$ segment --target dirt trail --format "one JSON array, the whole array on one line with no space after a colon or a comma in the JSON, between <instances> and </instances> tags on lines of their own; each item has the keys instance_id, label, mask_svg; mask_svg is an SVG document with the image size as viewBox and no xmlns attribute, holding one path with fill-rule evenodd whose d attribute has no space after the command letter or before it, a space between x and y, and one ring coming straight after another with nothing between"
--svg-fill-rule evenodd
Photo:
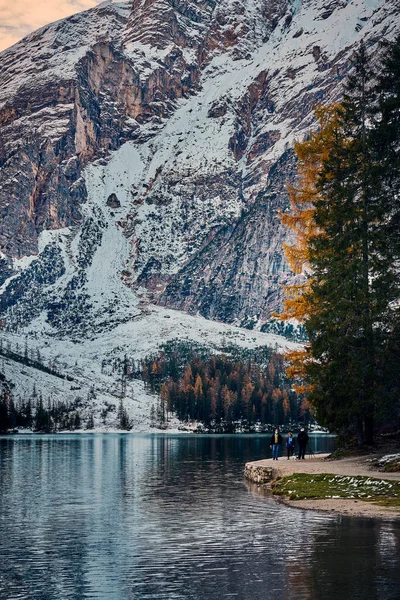
<instances>
[{"instance_id":1,"label":"dirt trail","mask_svg":"<svg viewBox=\"0 0 400 600\"><path fill-rule=\"evenodd\" d=\"M255 462L251 464L273 468L273 477L286 476L296 473L329 473L347 476L368 476L376 478L400 481L400 473L386 473L377 469L375 465L377 457L371 455L339 459L327 459L327 455L319 455L305 460L288 460L282 457L277 461L270 459ZM367 502L355 499L296 500L280 499L284 504L297 508L321 511L351 516L357 516L400 520L400 513L398 508L383 507Z\"/></svg>"}]
</instances>

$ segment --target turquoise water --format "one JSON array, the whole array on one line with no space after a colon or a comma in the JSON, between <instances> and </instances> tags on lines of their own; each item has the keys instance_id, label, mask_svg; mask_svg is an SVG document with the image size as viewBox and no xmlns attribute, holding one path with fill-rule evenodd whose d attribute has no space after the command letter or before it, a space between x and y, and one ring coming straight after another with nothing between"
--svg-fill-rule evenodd
<instances>
[{"instance_id":1,"label":"turquoise water","mask_svg":"<svg viewBox=\"0 0 400 600\"><path fill-rule=\"evenodd\" d=\"M0 599L59 600L107 599L112 600L172 599L313 600L397 600L400 596L400 527L388 522L348 518L302 511L282 506L243 480L244 462L265 457L268 453L269 436L95 435L22 436L0 437ZM313 435L313 451L330 450L332 438Z\"/></svg>"}]
</instances>

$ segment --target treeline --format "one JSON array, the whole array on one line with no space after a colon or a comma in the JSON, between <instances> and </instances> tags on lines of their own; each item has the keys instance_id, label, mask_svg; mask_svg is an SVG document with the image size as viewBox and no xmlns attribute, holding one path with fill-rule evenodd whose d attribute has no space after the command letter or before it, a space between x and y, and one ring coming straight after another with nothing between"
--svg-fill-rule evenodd
<instances>
[{"instance_id":1,"label":"treeline","mask_svg":"<svg viewBox=\"0 0 400 600\"><path fill-rule=\"evenodd\" d=\"M93 411L85 409L82 399L78 397L71 403L60 401L50 401L45 403L41 395L33 400L19 401L15 404L11 391L5 389L0 395L0 434L19 428L31 429L36 432L47 433L55 433L61 431L73 431L79 429L91 430L95 427ZM128 431L132 429L132 422L121 398L117 412L115 425L119 428ZM106 403L99 415L104 425L109 414L115 411L115 405ZM82 412L88 416L83 417Z\"/></svg>"},{"instance_id":2,"label":"treeline","mask_svg":"<svg viewBox=\"0 0 400 600\"><path fill-rule=\"evenodd\" d=\"M282 213L282 220L296 235L296 245L287 247L287 259L294 272L305 274L305 283L287 288L287 299L283 319L295 318L303 323L309 340L303 352L292 352L290 375L297 379L300 391L306 391L319 423L347 437L355 435L360 443L372 443L377 425L391 424L396 431L400 424L400 380L398 363L400 352L400 42L400 36L393 42L384 44L381 61L363 43L354 57L352 72L345 87L343 100L338 104L317 107L316 114L319 128L295 146L298 162L298 181L290 189L291 213Z\"/></svg>"},{"instance_id":3,"label":"treeline","mask_svg":"<svg viewBox=\"0 0 400 600\"><path fill-rule=\"evenodd\" d=\"M38 432L49 433L65 430L72 430L79 429L84 426L88 429L94 428L93 415L89 415L89 418L83 423L78 407L79 403L79 399L73 403L57 402L50 402L46 407L40 394L36 402L32 402L32 400L22 401L16 404L10 391L3 391L0 396L0 432L4 433L15 428L24 428L31 429Z\"/></svg>"},{"instance_id":4,"label":"treeline","mask_svg":"<svg viewBox=\"0 0 400 600\"><path fill-rule=\"evenodd\" d=\"M41 393L38 394L34 385L32 393L27 399L14 399L12 391L12 384L6 380L5 376L0 371L0 434L20 428L24 428L43 433L55 433L61 431L73 431L79 429L91 430L95 428L93 402L96 398L94 388L90 389L86 400L78 396L71 402L66 401L44 400ZM130 431L133 425L121 396L118 408L110 402L105 401L99 415L101 423L105 425L111 416L111 423L120 429Z\"/></svg>"},{"instance_id":5,"label":"treeline","mask_svg":"<svg viewBox=\"0 0 400 600\"><path fill-rule=\"evenodd\" d=\"M10 340L5 345L0 338L0 356L4 357L29 367L32 367L36 369L59 378L68 380L69 381L74 381L73 376L61 374L56 365L52 364L46 365L44 364L39 350L29 349L26 340L23 354L20 353L20 349L17 343L15 352L12 350Z\"/></svg>"},{"instance_id":6,"label":"treeline","mask_svg":"<svg viewBox=\"0 0 400 600\"><path fill-rule=\"evenodd\" d=\"M252 355L249 352L246 360L243 356L234 358L226 354L210 355L209 350L198 348L194 349L183 358L182 346L178 344L157 356L149 357L143 361L142 375L144 380L152 391L160 394L159 420L168 419L168 413L174 412L181 421L196 420L205 424L225 424L228 431L233 423L240 421L245 425L250 425L258 422L262 424L284 424L309 417L307 406L302 402L302 398L291 389L291 383L285 376L285 362L282 355L265 348ZM255 361L256 356L260 362Z\"/></svg>"},{"instance_id":7,"label":"treeline","mask_svg":"<svg viewBox=\"0 0 400 600\"><path fill-rule=\"evenodd\" d=\"M292 341L300 343L304 343L308 340L306 332L302 325L295 325L289 322L281 321L273 317L272 317L261 326L260 331L264 333L270 333L282 336Z\"/></svg>"}]
</instances>

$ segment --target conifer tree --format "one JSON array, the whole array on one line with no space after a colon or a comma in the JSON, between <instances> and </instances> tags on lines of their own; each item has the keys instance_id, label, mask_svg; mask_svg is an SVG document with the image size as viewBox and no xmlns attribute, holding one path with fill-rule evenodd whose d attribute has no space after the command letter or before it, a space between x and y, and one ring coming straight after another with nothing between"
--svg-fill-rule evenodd
<instances>
[{"instance_id":1,"label":"conifer tree","mask_svg":"<svg viewBox=\"0 0 400 600\"><path fill-rule=\"evenodd\" d=\"M7 394L6 392L2 392L0 396L0 432L2 433L6 432L9 427L10 427L9 420L9 412L8 407Z\"/></svg>"},{"instance_id":2,"label":"conifer tree","mask_svg":"<svg viewBox=\"0 0 400 600\"><path fill-rule=\"evenodd\" d=\"M36 407L35 417L33 422L34 424L34 429L37 431L41 431L47 433L52 432L52 424L50 415L48 410L44 408L42 396L40 394L38 403Z\"/></svg>"},{"instance_id":3,"label":"conifer tree","mask_svg":"<svg viewBox=\"0 0 400 600\"><path fill-rule=\"evenodd\" d=\"M80 429L81 425L81 420L80 415L78 411L76 411L73 417L72 423L73 423L72 429Z\"/></svg>"},{"instance_id":4,"label":"conifer tree","mask_svg":"<svg viewBox=\"0 0 400 600\"><path fill-rule=\"evenodd\" d=\"M156 414L154 404L152 404L150 410L150 427L155 427L156 423Z\"/></svg>"},{"instance_id":5,"label":"conifer tree","mask_svg":"<svg viewBox=\"0 0 400 600\"><path fill-rule=\"evenodd\" d=\"M119 427L122 429L127 430L131 429L131 425L129 417L125 407L124 407L122 398L120 398L120 401L117 415Z\"/></svg>"},{"instance_id":6,"label":"conifer tree","mask_svg":"<svg viewBox=\"0 0 400 600\"><path fill-rule=\"evenodd\" d=\"M317 148L317 169L311 177L312 203L311 212L302 211L287 220L289 226L300 223L306 233L300 241L300 250L289 258L309 261L310 269L306 282L295 303L288 307L304 320L310 342L306 354L298 355L292 364L293 375L306 378L310 397L320 422L338 430L351 427L356 431L360 442L372 442L374 419L385 392L384 377L388 348L396 349L394 332L398 330L398 302L400 291L397 274L399 255L398 224L400 210L398 206L398 170L392 168L398 159L400 98L398 80L394 74L398 69L399 39L385 59L386 66L378 80L363 44L356 56L354 71L348 82L342 104L334 110L328 148ZM298 145L297 152L308 149L308 142ZM304 228L310 224L311 234Z\"/></svg>"},{"instance_id":7,"label":"conifer tree","mask_svg":"<svg viewBox=\"0 0 400 600\"><path fill-rule=\"evenodd\" d=\"M318 188L318 178L323 162L328 157L335 139L338 134L339 105L334 104L326 106L318 105L315 110L315 115L318 125L318 130L310 133L305 141L295 143L294 148L298 161L298 179L296 183L288 186L290 206L290 212L280 213L281 221L294 233L295 239L293 244L284 244L284 252L289 265L294 273L301 278L299 282L285 287L284 311L276 316L282 320L295 319L302 324L309 317L311 310L316 311L315 304L311 306L309 293L312 280L312 274L310 264L310 249L309 245L312 239L319 236L320 232L315 222L315 205L320 196ZM307 343L302 350L293 350L285 355L289 362L288 375L295 383L295 390L301 393L310 392L313 386L306 383L306 366L311 356L311 347Z\"/></svg>"},{"instance_id":8,"label":"conifer tree","mask_svg":"<svg viewBox=\"0 0 400 600\"><path fill-rule=\"evenodd\" d=\"M400 375L398 371L398 357L400 353L400 309L398 300L400 296L399 269L400 259L400 102L400 35L392 42L383 42L384 53L376 86L378 102L373 113L373 128L371 138L371 143L375 159L375 166L373 176L377 183L382 214L381 224L382 232L380 251L386 260L387 270L385 281L386 288L390 288L389 296L393 299L385 321L386 334L383 341L384 357L380 364L384 384L382 393L387 402L383 409L387 414L387 418L396 419L400 426Z\"/></svg>"}]
</instances>

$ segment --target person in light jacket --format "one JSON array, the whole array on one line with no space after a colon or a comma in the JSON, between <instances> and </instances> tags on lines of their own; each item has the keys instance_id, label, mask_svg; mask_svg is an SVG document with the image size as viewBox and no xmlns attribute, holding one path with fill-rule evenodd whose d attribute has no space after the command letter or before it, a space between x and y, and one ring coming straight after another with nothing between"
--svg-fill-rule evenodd
<instances>
[{"instance_id":1,"label":"person in light jacket","mask_svg":"<svg viewBox=\"0 0 400 600\"><path fill-rule=\"evenodd\" d=\"M288 435L286 442L287 456L288 461L292 455L293 456L295 444L295 441L292 432L289 432Z\"/></svg>"},{"instance_id":2,"label":"person in light jacket","mask_svg":"<svg viewBox=\"0 0 400 600\"><path fill-rule=\"evenodd\" d=\"M280 443L281 445L282 441L282 437L277 427L271 438L270 444L270 448L272 448L273 454L273 460L278 460Z\"/></svg>"}]
</instances>

